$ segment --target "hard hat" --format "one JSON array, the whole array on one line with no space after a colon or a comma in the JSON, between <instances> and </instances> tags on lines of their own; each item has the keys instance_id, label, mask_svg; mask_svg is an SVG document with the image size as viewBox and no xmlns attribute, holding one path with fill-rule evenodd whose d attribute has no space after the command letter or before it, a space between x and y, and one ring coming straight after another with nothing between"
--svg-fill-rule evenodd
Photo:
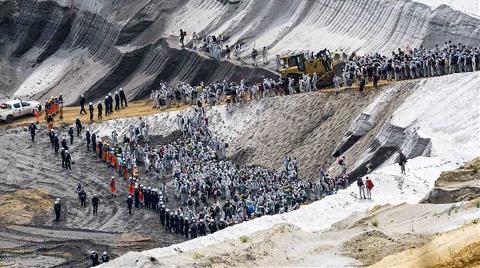
<instances>
[{"instance_id":1,"label":"hard hat","mask_svg":"<svg viewBox=\"0 0 480 268\"><path fill-rule=\"evenodd\" d=\"M89 105L93 105L93 103L91 102L89 102Z\"/></svg>"},{"instance_id":2,"label":"hard hat","mask_svg":"<svg viewBox=\"0 0 480 268\"><path fill-rule=\"evenodd\" d=\"M107 252L105 251L104 250L103 255L107 255Z\"/></svg>"}]
</instances>

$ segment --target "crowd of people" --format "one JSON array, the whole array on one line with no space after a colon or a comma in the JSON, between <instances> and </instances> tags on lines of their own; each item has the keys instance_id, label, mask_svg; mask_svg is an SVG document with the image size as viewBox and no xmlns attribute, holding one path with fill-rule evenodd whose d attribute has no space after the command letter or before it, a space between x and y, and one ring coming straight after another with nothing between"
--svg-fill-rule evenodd
<instances>
[{"instance_id":1,"label":"crowd of people","mask_svg":"<svg viewBox=\"0 0 480 268\"><path fill-rule=\"evenodd\" d=\"M469 72L480 70L480 48L467 46L460 43L455 44L451 41L447 41L443 46L437 45L432 49L427 49L422 46L418 48L409 48L403 49L399 48L388 56L377 53L360 56L353 54L349 56L342 52L341 59L346 63L342 73L341 82L348 88L356 82L365 84L372 80L374 86L376 86L379 80L396 81L410 79L432 77L456 73Z\"/></svg>"},{"instance_id":2,"label":"crowd of people","mask_svg":"<svg viewBox=\"0 0 480 268\"><path fill-rule=\"evenodd\" d=\"M178 116L176 122L183 136L172 143L161 145L150 145L148 137L147 125L142 119L137 126L131 126L122 141L112 142L117 138L111 137L112 143L103 146L98 142L97 149L117 158L113 163L119 163L117 169L128 182L128 194L127 204L130 214L133 208L143 207L159 212L159 221L166 230L187 237L193 238L257 216L278 213L296 208L307 199L302 191L305 186L297 177L295 171L281 173L256 167L240 167L225 159L227 144L213 137L207 127L208 121L202 108L196 108L190 116ZM137 164L143 164L145 175L156 178L157 186L143 184ZM172 193L179 207L168 207L168 197ZM103 156L104 161L109 163L108 156Z\"/></svg>"},{"instance_id":3,"label":"crowd of people","mask_svg":"<svg viewBox=\"0 0 480 268\"><path fill-rule=\"evenodd\" d=\"M178 105L182 104L191 105L195 105L202 107L205 105L211 106L223 103L227 103L227 108L234 103L243 103L250 100L258 100L265 97L270 97L287 94L284 89L282 80L276 80L269 78L264 78L262 83L257 83L247 86L246 82L243 78L239 84L225 81L206 85L203 82L196 86L185 83L180 83L175 86L170 86L163 82L160 85L158 89L152 91L150 97L154 108L159 108L163 109L172 105Z\"/></svg>"},{"instance_id":4,"label":"crowd of people","mask_svg":"<svg viewBox=\"0 0 480 268\"><path fill-rule=\"evenodd\" d=\"M339 187L345 187L343 177L330 178L325 174L316 184L298 178L298 160L285 155L283 168L279 171L253 166L240 166L225 158L228 143L213 136L208 127L208 120L204 108L197 106L188 113L178 115L175 121L178 129L182 132L181 137L167 144L154 144L149 137L149 127L145 120L140 118L137 124L131 125L120 140L115 128L109 138L99 139L88 129L85 135L88 150L93 150L96 156L117 172L118 176L112 177L110 183L111 195L117 195L116 178L123 178L127 186L125 192L128 196L126 202L129 213L134 213L134 209L143 208L151 210L159 214L159 222L166 230L188 238L195 238L256 217L281 213L297 209L300 205L328 194L334 194ZM147 183L143 176L154 179L155 183Z\"/></svg>"},{"instance_id":5,"label":"crowd of people","mask_svg":"<svg viewBox=\"0 0 480 268\"><path fill-rule=\"evenodd\" d=\"M332 82L338 94L342 86L347 89L351 88L355 83L362 95L367 84L371 82L377 88L380 81L394 81L426 77L430 77L461 72L479 71L480 49L477 47L471 47L460 44L454 44L450 41L443 46L436 45L434 49L428 50L423 47L403 50L399 48L389 57L377 53L358 56L354 53L348 55L344 52L332 52L328 49L324 49L316 53L308 51L304 53L305 60L319 59L323 62L327 71L331 71L335 64L344 63L340 76L333 75ZM201 83L195 86L183 82L176 85L168 85L163 81L151 94L151 99L155 108L164 108L174 104L182 104L213 105L221 103L240 103L250 100L256 100L267 97L317 91L320 78L316 73L310 74L305 73L297 79L291 77L280 79L265 78L258 82L248 82L243 79L238 83L225 81L212 83L208 85ZM221 50L224 37L207 36L199 43L212 44L219 44L221 55L228 52ZM277 68L284 68L286 63L282 63L277 56ZM267 61L266 54L267 48L262 48L262 58ZM253 48L252 57L255 63L258 52ZM193 40L194 47L198 47L197 36Z\"/></svg>"},{"instance_id":6,"label":"crowd of people","mask_svg":"<svg viewBox=\"0 0 480 268\"><path fill-rule=\"evenodd\" d=\"M117 176L112 177L109 184L112 195L117 196L117 178L125 181L127 186L125 190L127 207L130 214L136 209L144 208L158 213L161 226L167 231L189 238L193 238L215 232L232 225L258 217L283 213L297 209L300 205L337 191L348 186L347 164L344 156L336 161L341 170L339 175L331 177L321 168L318 179L313 182L299 178L297 160L287 155L283 158L283 169L276 170L255 166L239 165L226 158L228 143L215 137L210 131L204 105L212 106L223 102L234 103L299 92L315 91L318 77L304 74L295 86L293 79L285 81L266 78L261 82L249 85L242 79L239 84L226 81L205 85L192 86L186 83L170 86L162 82L157 90L152 91L151 97L154 108L163 108L172 105L187 104L195 106L190 112L177 115L176 124L182 136L166 144L156 144L150 138L150 126L141 117L136 124L130 125L123 136L119 138L120 129L114 129L108 138L98 136L89 129L84 134L87 149L116 172ZM353 55L342 55L345 65L342 78L336 76L333 81L336 87L342 83L349 87L354 82L365 83L372 80L375 86L380 79L389 80L411 79L479 70L479 49L446 42L444 46L428 50L421 47L417 49L398 50L388 57L377 54L359 56ZM70 171L72 163L69 147L73 142L75 137L80 138L84 129L78 117L69 129L70 143L63 134L50 128L48 134L53 152L61 155L63 168ZM128 105L125 94L121 89L113 95L109 93L97 106L97 118L101 119L104 112L106 116ZM370 199L373 186L371 178L360 178L356 180L360 199ZM326 49L314 55L309 52L306 57L318 57L332 65L332 54ZM63 104L62 94L46 103L46 111L52 111ZM86 192L80 183L77 190L81 208L86 206ZM56 199L54 207L57 222L61 219L61 199ZM400 151L398 161L402 173L405 174L406 157ZM93 214L97 214L100 198L94 193L92 200ZM86 114L86 100L82 94L80 102L80 114ZM28 128L33 143L35 139L36 125L32 122ZM90 119L92 123L94 109L91 101L89 105ZM142 177L156 178L149 186ZM216 38L206 38L203 42L216 44ZM367 174L373 170L373 164L366 163ZM47 112L49 118L54 112ZM98 261L98 255L91 258Z\"/></svg>"}]
</instances>

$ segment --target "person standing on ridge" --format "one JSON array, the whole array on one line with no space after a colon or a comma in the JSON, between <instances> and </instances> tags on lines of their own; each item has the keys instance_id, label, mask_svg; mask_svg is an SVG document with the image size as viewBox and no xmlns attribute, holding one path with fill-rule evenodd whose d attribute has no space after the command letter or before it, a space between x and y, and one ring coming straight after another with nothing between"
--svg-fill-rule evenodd
<instances>
[{"instance_id":1,"label":"person standing on ridge","mask_svg":"<svg viewBox=\"0 0 480 268\"><path fill-rule=\"evenodd\" d=\"M366 187L367 199L371 199L371 190L373 189L374 185L372 181L369 177L366 177Z\"/></svg>"},{"instance_id":2,"label":"person standing on ridge","mask_svg":"<svg viewBox=\"0 0 480 268\"><path fill-rule=\"evenodd\" d=\"M181 47L184 48L184 39L186 35L186 32L181 29L180 30L180 39Z\"/></svg>"},{"instance_id":3,"label":"person standing on ridge","mask_svg":"<svg viewBox=\"0 0 480 268\"><path fill-rule=\"evenodd\" d=\"M405 171L405 166L407 162L407 158L406 157L403 153L403 152L400 151L399 153L398 164L400 165L401 169L401 173L403 174L407 173Z\"/></svg>"},{"instance_id":4,"label":"person standing on ridge","mask_svg":"<svg viewBox=\"0 0 480 268\"><path fill-rule=\"evenodd\" d=\"M94 109L93 104L91 101L89 104L89 111L90 117L89 115L90 120L90 124L94 123L93 122L94 116Z\"/></svg>"},{"instance_id":5,"label":"person standing on ridge","mask_svg":"<svg viewBox=\"0 0 480 268\"><path fill-rule=\"evenodd\" d=\"M125 107L128 107L127 100L126 96L123 90L123 88L120 88L119 91L120 98L121 102L121 106L123 109L123 103L125 103Z\"/></svg>"},{"instance_id":6,"label":"person standing on ridge","mask_svg":"<svg viewBox=\"0 0 480 268\"><path fill-rule=\"evenodd\" d=\"M257 59L256 59L258 55L258 53L256 49L254 48L253 47L251 54L251 55L253 62L253 66L255 66L256 68L257 64Z\"/></svg>"},{"instance_id":7,"label":"person standing on ridge","mask_svg":"<svg viewBox=\"0 0 480 268\"><path fill-rule=\"evenodd\" d=\"M366 199L365 194L365 185L363 181L362 177L358 177L357 180L357 185L359 189L359 198L362 199Z\"/></svg>"},{"instance_id":8,"label":"person standing on ridge","mask_svg":"<svg viewBox=\"0 0 480 268\"><path fill-rule=\"evenodd\" d=\"M97 120L101 120L104 118L102 117L103 109L102 102L100 101L99 100L97 107Z\"/></svg>"},{"instance_id":9,"label":"person standing on ridge","mask_svg":"<svg viewBox=\"0 0 480 268\"><path fill-rule=\"evenodd\" d=\"M118 91L116 91L115 94L114 98L115 100L115 111L121 110L120 109L120 97Z\"/></svg>"},{"instance_id":10,"label":"person standing on ridge","mask_svg":"<svg viewBox=\"0 0 480 268\"><path fill-rule=\"evenodd\" d=\"M265 45L262 50L262 56L263 64L267 64L268 63L267 54L267 48Z\"/></svg>"},{"instance_id":11,"label":"person standing on ridge","mask_svg":"<svg viewBox=\"0 0 480 268\"><path fill-rule=\"evenodd\" d=\"M86 100L83 94L82 93L80 100L80 114L87 114L87 113L84 106L85 106Z\"/></svg>"}]
</instances>

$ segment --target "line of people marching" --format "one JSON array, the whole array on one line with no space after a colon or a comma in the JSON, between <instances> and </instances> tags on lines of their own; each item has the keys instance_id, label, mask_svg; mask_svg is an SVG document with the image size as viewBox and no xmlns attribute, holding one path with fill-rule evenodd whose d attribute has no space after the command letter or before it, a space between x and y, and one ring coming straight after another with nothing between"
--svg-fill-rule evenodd
<instances>
[{"instance_id":1,"label":"line of people marching","mask_svg":"<svg viewBox=\"0 0 480 268\"><path fill-rule=\"evenodd\" d=\"M115 91L112 97L112 93L108 93L105 97L104 101L99 101L96 107L97 111L97 120L103 120L103 115L108 116L114 112L114 110L117 111L125 107L128 107L127 96L121 87L118 91ZM82 94L79 101L80 107L80 114L88 114L85 108L86 102L86 97ZM89 116L90 123L93 123L94 119L94 114L95 108L93 103L89 102L88 106Z\"/></svg>"}]
</instances>

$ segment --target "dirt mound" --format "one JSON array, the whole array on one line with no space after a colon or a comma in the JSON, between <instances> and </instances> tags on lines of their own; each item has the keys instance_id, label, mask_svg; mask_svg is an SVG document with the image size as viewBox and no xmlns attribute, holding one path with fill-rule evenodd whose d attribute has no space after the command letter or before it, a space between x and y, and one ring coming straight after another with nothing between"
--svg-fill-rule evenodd
<instances>
[{"instance_id":1,"label":"dirt mound","mask_svg":"<svg viewBox=\"0 0 480 268\"><path fill-rule=\"evenodd\" d=\"M344 244L345 250L345 254L363 262L366 265L370 265L380 260L385 256L408 249L417 247L421 245L425 242L426 238L425 236L415 235L403 235L393 238L378 230L372 230L359 235Z\"/></svg>"},{"instance_id":2,"label":"dirt mound","mask_svg":"<svg viewBox=\"0 0 480 268\"><path fill-rule=\"evenodd\" d=\"M460 228L438 236L430 242L420 247L403 251L384 258L370 267L448 267L477 267L480 262L480 252L478 232L479 224L472 224L468 224Z\"/></svg>"},{"instance_id":3,"label":"dirt mound","mask_svg":"<svg viewBox=\"0 0 480 268\"><path fill-rule=\"evenodd\" d=\"M432 266L432 268L463 268L476 267L480 267L480 242L476 242L469 245L461 250L455 254L448 260L436 265Z\"/></svg>"},{"instance_id":4,"label":"dirt mound","mask_svg":"<svg viewBox=\"0 0 480 268\"><path fill-rule=\"evenodd\" d=\"M480 196L480 157L469 162L455 170L442 172L435 183L435 187L423 201L425 203L451 203L475 199Z\"/></svg>"},{"instance_id":5,"label":"dirt mound","mask_svg":"<svg viewBox=\"0 0 480 268\"><path fill-rule=\"evenodd\" d=\"M17 190L12 193L0 195L0 223L7 224L27 224L32 223L35 218L42 216L52 210L54 200L53 196L49 195L47 191L35 189L30 189L26 190Z\"/></svg>"}]
</instances>

